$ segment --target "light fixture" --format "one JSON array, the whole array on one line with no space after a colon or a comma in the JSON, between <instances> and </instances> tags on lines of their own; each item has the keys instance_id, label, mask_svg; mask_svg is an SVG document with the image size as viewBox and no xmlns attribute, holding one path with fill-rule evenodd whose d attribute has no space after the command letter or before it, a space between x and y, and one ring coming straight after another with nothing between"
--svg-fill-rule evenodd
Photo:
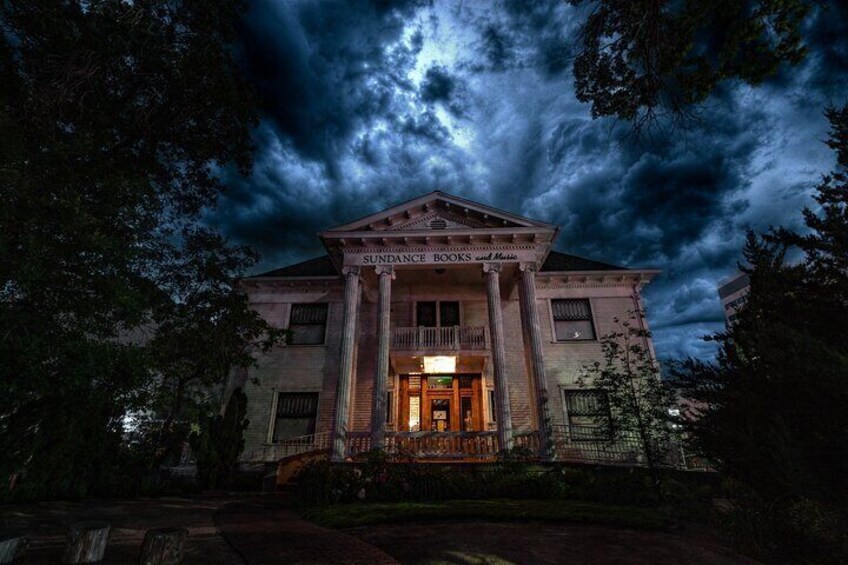
<instances>
[{"instance_id":1,"label":"light fixture","mask_svg":"<svg viewBox=\"0 0 848 565\"><path fill-rule=\"evenodd\" d=\"M424 373L456 373L456 356L424 356Z\"/></svg>"}]
</instances>

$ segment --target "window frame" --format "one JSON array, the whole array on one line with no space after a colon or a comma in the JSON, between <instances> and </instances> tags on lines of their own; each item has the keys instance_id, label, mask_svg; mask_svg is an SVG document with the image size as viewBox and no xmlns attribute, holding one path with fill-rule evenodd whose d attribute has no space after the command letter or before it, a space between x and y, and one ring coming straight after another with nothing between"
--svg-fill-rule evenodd
<instances>
[{"instance_id":1,"label":"window frame","mask_svg":"<svg viewBox=\"0 0 848 565\"><path fill-rule=\"evenodd\" d=\"M320 406L321 390L284 390L272 389L273 397L268 437L268 444L277 445L291 438L281 439L275 439L277 425L279 408L280 395L314 395L315 399L315 404L312 429L312 434L318 433L317 428L320 410Z\"/></svg>"},{"instance_id":2,"label":"window frame","mask_svg":"<svg viewBox=\"0 0 848 565\"><path fill-rule=\"evenodd\" d=\"M462 327L464 318L463 303L461 300L443 300L438 299L434 300L416 300L413 304L413 327L419 327L418 320L418 307L419 303L434 303L435 305L436 325L431 327L454 327L453 325L449 326L443 326L441 320L441 304L444 302L452 302L457 304L459 323L455 326Z\"/></svg>"},{"instance_id":3,"label":"window frame","mask_svg":"<svg viewBox=\"0 0 848 565\"><path fill-rule=\"evenodd\" d=\"M330 315L330 302L294 302L289 304L288 318L287 322L286 329L290 331L292 330L292 317L295 307L297 306L324 305L326 312L322 339L320 343L297 343L289 342L285 344L294 347L323 347L327 345L327 339ZM296 324L299 325L308 325L306 324Z\"/></svg>"},{"instance_id":4,"label":"window frame","mask_svg":"<svg viewBox=\"0 0 848 565\"><path fill-rule=\"evenodd\" d=\"M548 298L548 309L551 334L551 343L558 344L591 343L598 343L598 332L594 307L594 302L592 298L588 297L558 297L558 298ZM587 338L564 340L558 339L556 328L556 322L553 310L553 302L557 300L585 300L589 307L590 322L592 329L593 337Z\"/></svg>"},{"instance_id":5,"label":"window frame","mask_svg":"<svg viewBox=\"0 0 848 565\"><path fill-rule=\"evenodd\" d=\"M565 424L568 430L568 436L570 441L575 442L605 442L611 439L604 434L599 432L591 437L575 437L573 426L586 427L590 427L571 423L572 416L569 412L567 396L570 393L592 393L607 396L606 404L607 417L611 409L609 403L607 393L597 388L586 388L560 387L563 411ZM578 414L577 417L587 417L583 414Z\"/></svg>"}]
</instances>

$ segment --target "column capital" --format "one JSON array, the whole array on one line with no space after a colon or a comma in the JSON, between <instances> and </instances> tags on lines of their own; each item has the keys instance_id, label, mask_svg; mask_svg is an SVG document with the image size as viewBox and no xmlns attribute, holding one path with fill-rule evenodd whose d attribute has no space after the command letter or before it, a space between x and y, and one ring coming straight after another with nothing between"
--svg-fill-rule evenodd
<instances>
[{"instance_id":1,"label":"column capital","mask_svg":"<svg viewBox=\"0 0 848 565\"><path fill-rule=\"evenodd\" d=\"M502 269L502 263L495 263L489 262L487 263L483 263L483 272L487 274L489 273L493 273L497 274L501 273Z\"/></svg>"},{"instance_id":2,"label":"column capital","mask_svg":"<svg viewBox=\"0 0 848 565\"><path fill-rule=\"evenodd\" d=\"M396 275L395 269L393 265L375 265L375 272L377 276L386 275L390 275L391 279L395 279Z\"/></svg>"},{"instance_id":3,"label":"column capital","mask_svg":"<svg viewBox=\"0 0 848 565\"><path fill-rule=\"evenodd\" d=\"M538 272L539 268L538 264L535 262L519 262L519 270L522 272L531 272L533 273Z\"/></svg>"},{"instance_id":4,"label":"column capital","mask_svg":"<svg viewBox=\"0 0 848 565\"><path fill-rule=\"evenodd\" d=\"M360 266L346 266L342 268L342 274L346 277L352 275L356 277L359 277L361 273L361 269Z\"/></svg>"}]
</instances>

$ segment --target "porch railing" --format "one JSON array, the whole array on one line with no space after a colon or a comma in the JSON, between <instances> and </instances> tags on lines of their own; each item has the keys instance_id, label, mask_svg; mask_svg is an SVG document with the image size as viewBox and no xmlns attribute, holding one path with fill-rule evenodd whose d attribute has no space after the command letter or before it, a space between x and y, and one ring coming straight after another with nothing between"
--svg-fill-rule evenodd
<instances>
[{"instance_id":1,"label":"porch railing","mask_svg":"<svg viewBox=\"0 0 848 565\"><path fill-rule=\"evenodd\" d=\"M331 435L328 431L319 433L284 439L274 444L267 445L253 451L247 459L248 462L258 463L259 462L274 462L286 457L317 451L328 451L331 445Z\"/></svg>"},{"instance_id":2,"label":"porch railing","mask_svg":"<svg viewBox=\"0 0 848 565\"><path fill-rule=\"evenodd\" d=\"M466 326L426 327L400 327L392 329L392 348L399 350L440 349L445 350L484 350L489 348L489 341L487 329L483 326Z\"/></svg>"}]
</instances>

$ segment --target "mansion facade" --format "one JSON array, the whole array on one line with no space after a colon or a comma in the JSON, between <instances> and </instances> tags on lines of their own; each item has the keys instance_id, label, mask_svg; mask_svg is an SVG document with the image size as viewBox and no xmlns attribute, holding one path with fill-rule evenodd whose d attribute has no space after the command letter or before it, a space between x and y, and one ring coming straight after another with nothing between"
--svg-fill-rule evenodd
<instances>
[{"instance_id":1,"label":"mansion facade","mask_svg":"<svg viewBox=\"0 0 848 565\"><path fill-rule=\"evenodd\" d=\"M600 337L616 328L614 319L634 317L643 325L640 289L657 274L656 270L623 268L552 251L560 228L440 192L434 192L319 234L327 253L321 257L244 279L241 283L253 307L272 325L290 330L290 340L262 356L245 381L250 424L245 434L244 462L273 462L295 453L324 450L337 462L374 447L434 460L486 459L503 449L524 445L544 459L560 458L592 436L592 418L603 405L596 391L576 384L583 367L601 359Z\"/></svg>"}]
</instances>

